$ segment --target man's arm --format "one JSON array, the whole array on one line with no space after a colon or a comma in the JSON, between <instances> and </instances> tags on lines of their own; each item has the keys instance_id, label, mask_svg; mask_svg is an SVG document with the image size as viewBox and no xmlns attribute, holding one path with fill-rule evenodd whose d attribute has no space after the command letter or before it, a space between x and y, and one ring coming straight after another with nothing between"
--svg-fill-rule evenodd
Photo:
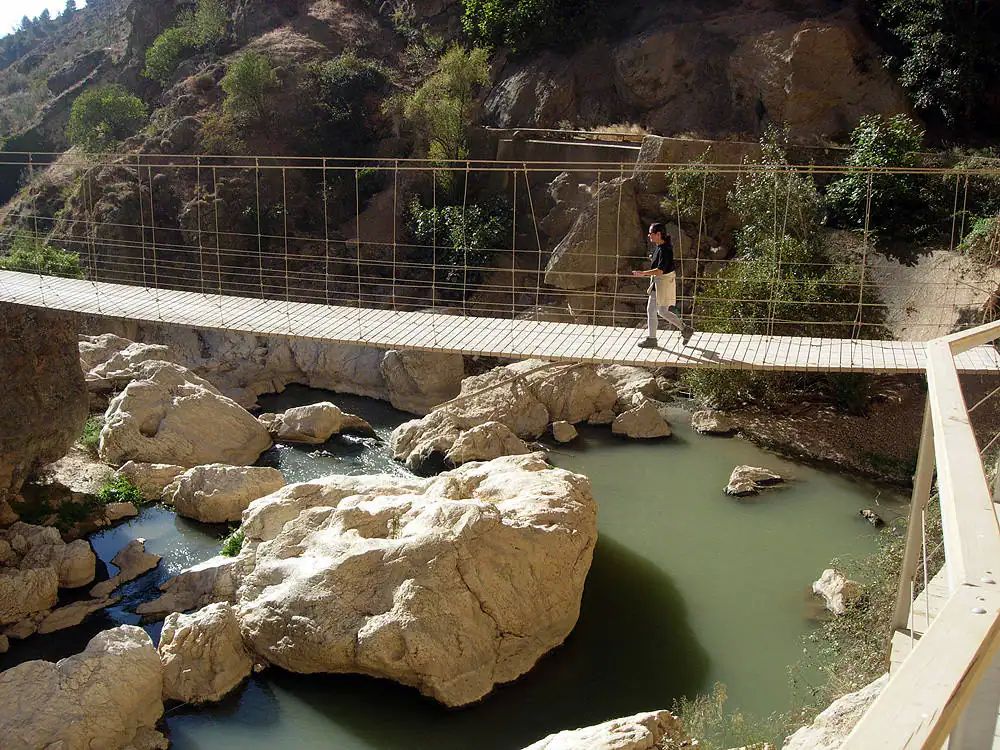
<instances>
[{"instance_id":1,"label":"man's arm","mask_svg":"<svg viewBox=\"0 0 1000 750\"><path fill-rule=\"evenodd\" d=\"M647 271L636 270L632 271L632 276L645 277L653 277L662 275L665 273L659 268L654 268Z\"/></svg>"}]
</instances>

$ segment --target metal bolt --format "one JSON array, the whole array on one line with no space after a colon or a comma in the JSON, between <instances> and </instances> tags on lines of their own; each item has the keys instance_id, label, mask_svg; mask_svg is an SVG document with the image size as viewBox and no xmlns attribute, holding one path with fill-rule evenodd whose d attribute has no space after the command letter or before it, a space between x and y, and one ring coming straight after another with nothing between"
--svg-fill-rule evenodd
<instances>
[{"instance_id":1,"label":"metal bolt","mask_svg":"<svg viewBox=\"0 0 1000 750\"><path fill-rule=\"evenodd\" d=\"M980 579L982 583L989 584L995 584L996 582L993 578L986 576L985 576Z\"/></svg>"},{"instance_id":2,"label":"metal bolt","mask_svg":"<svg viewBox=\"0 0 1000 750\"><path fill-rule=\"evenodd\" d=\"M980 607L976 607L971 610L973 614L986 614L987 610L984 608Z\"/></svg>"}]
</instances>

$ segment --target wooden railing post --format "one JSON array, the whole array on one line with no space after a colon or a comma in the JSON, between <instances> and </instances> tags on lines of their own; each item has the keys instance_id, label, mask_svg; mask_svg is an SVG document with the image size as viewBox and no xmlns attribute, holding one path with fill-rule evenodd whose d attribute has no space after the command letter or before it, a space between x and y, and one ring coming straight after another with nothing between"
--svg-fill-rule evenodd
<instances>
[{"instance_id":1,"label":"wooden railing post","mask_svg":"<svg viewBox=\"0 0 1000 750\"><path fill-rule=\"evenodd\" d=\"M910 587L918 564L922 535L923 513L929 501L935 465L935 456L929 395L925 406L912 493L905 548L899 576L896 600L891 625L893 631L902 629L906 627L912 603L912 591Z\"/></svg>"}]
</instances>

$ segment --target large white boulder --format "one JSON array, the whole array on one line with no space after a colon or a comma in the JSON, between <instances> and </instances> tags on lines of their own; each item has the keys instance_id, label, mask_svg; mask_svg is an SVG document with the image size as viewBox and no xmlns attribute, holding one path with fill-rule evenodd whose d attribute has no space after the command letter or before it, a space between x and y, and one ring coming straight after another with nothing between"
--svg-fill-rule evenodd
<instances>
[{"instance_id":1,"label":"large white boulder","mask_svg":"<svg viewBox=\"0 0 1000 750\"><path fill-rule=\"evenodd\" d=\"M100 633L91 640L83 652L55 663L31 660L0 673L0 733L4 750L32 750L57 747L61 750L90 750L94 748L124 748L152 731L163 712L161 665L150 638L140 627L125 625Z\"/></svg>"},{"instance_id":2,"label":"large white boulder","mask_svg":"<svg viewBox=\"0 0 1000 750\"><path fill-rule=\"evenodd\" d=\"M504 424L490 421L461 433L446 453L445 459L452 466L458 466L471 461L484 461L508 455L519 455L531 452L527 445Z\"/></svg>"},{"instance_id":3,"label":"large white boulder","mask_svg":"<svg viewBox=\"0 0 1000 750\"><path fill-rule=\"evenodd\" d=\"M460 392L461 382L464 376L464 359L461 355L409 350L390 350L385 354L380 366L386 385L390 402L398 409L424 416L438 405L454 397Z\"/></svg>"},{"instance_id":4,"label":"large white boulder","mask_svg":"<svg viewBox=\"0 0 1000 750\"><path fill-rule=\"evenodd\" d=\"M552 734L528 746L523 750L655 750L660 747L660 742L671 733L680 731L679 721L668 711L660 710L612 720L593 726L572 730L567 730Z\"/></svg>"},{"instance_id":5,"label":"large white boulder","mask_svg":"<svg viewBox=\"0 0 1000 750\"><path fill-rule=\"evenodd\" d=\"M142 462L174 464L187 467L218 462L240 465L252 464L262 452L271 446L271 440L265 428L243 408L223 395L209 383L179 365L152 360L140 365L135 379L110 403L100 437L99 454L104 461L118 466L130 460Z\"/></svg>"},{"instance_id":6,"label":"large white boulder","mask_svg":"<svg viewBox=\"0 0 1000 750\"><path fill-rule=\"evenodd\" d=\"M158 651L163 668L163 698L195 704L220 700L248 676L253 668L253 659L243 643L238 622L231 604L224 602L209 605L189 615L174 613L166 618L161 634Z\"/></svg>"},{"instance_id":7,"label":"large white boulder","mask_svg":"<svg viewBox=\"0 0 1000 750\"><path fill-rule=\"evenodd\" d=\"M334 435L344 432L352 432L370 435L375 434L370 425L360 417L346 413L330 401L317 403L291 408L280 414L268 413L260 415L258 419L276 441L297 443L316 444L324 443Z\"/></svg>"},{"instance_id":8,"label":"large white boulder","mask_svg":"<svg viewBox=\"0 0 1000 750\"><path fill-rule=\"evenodd\" d=\"M859 599L862 593L861 584L847 578L843 573L836 569L830 568L824 570L820 578L811 585L813 593L823 598L827 609L837 616L845 613L848 606Z\"/></svg>"},{"instance_id":9,"label":"large white boulder","mask_svg":"<svg viewBox=\"0 0 1000 750\"><path fill-rule=\"evenodd\" d=\"M596 540L596 507L587 478L548 466L539 453L468 464L429 480L388 477L332 477L290 486L257 501L247 510L243 527L247 539L231 570L239 583L233 601L245 640L258 657L290 671L370 674L410 685L449 706L467 705L528 671L544 653L562 643L577 622L582 592Z\"/></svg>"},{"instance_id":10,"label":"large white boulder","mask_svg":"<svg viewBox=\"0 0 1000 750\"><path fill-rule=\"evenodd\" d=\"M848 736L863 714L873 703L888 682L890 676L886 674L859 690L841 697L820 713L811 725L801 728L787 738L782 750L839 750Z\"/></svg>"},{"instance_id":11,"label":"large white boulder","mask_svg":"<svg viewBox=\"0 0 1000 750\"><path fill-rule=\"evenodd\" d=\"M526 360L505 367L506 371L524 375L534 395L548 410L550 420L576 423L584 421L594 414L610 409L614 406L618 398L615 388L611 382L597 373L593 366L570 364L552 364L539 360Z\"/></svg>"},{"instance_id":12,"label":"large white boulder","mask_svg":"<svg viewBox=\"0 0 1000 750\"><path fill-rule=\"evenodd\" d=\"M256 499L272 493L285 485L285 479L279 470L269 467L233 466L222 464L209 464L191 468L180 475L163 490L164 503L172 504L179 515L208 523L218 523L240 520L244 510Z\"/></svg>"},{"instance_id":13,"label":"large white boulder","mask_svg":"<svg viewBox=\"0 0 1000 750\"><path fill-rule=\"evenodd\" d=\"M651 400L643 399L640 404L618 415L612 424L612 432L617 435L622 435L631 438L647 439L671 436L672 432L669 424L660 413Z\"/></svg>"}]
</instances>

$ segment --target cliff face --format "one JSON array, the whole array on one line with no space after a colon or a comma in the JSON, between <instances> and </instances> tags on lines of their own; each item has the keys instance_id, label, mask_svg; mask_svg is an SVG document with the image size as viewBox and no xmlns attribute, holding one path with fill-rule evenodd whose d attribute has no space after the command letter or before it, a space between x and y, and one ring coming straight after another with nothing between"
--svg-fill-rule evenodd
<instances>
[{"instance_id":1,"label":"cliff face","mask_svg":"<svg viewBox=\"0 0 1000 750\"><path fill-rule=\"evenodd\" d=\"M0 403L0 527L14 520L8 502L16 497L24 480L40 467L63 456L80 435L88 412L87 395L79 359L75 320L71 315L5 304L0 309L0 380L4 385L4 393Z\"/></svg>"}]
</instances>

